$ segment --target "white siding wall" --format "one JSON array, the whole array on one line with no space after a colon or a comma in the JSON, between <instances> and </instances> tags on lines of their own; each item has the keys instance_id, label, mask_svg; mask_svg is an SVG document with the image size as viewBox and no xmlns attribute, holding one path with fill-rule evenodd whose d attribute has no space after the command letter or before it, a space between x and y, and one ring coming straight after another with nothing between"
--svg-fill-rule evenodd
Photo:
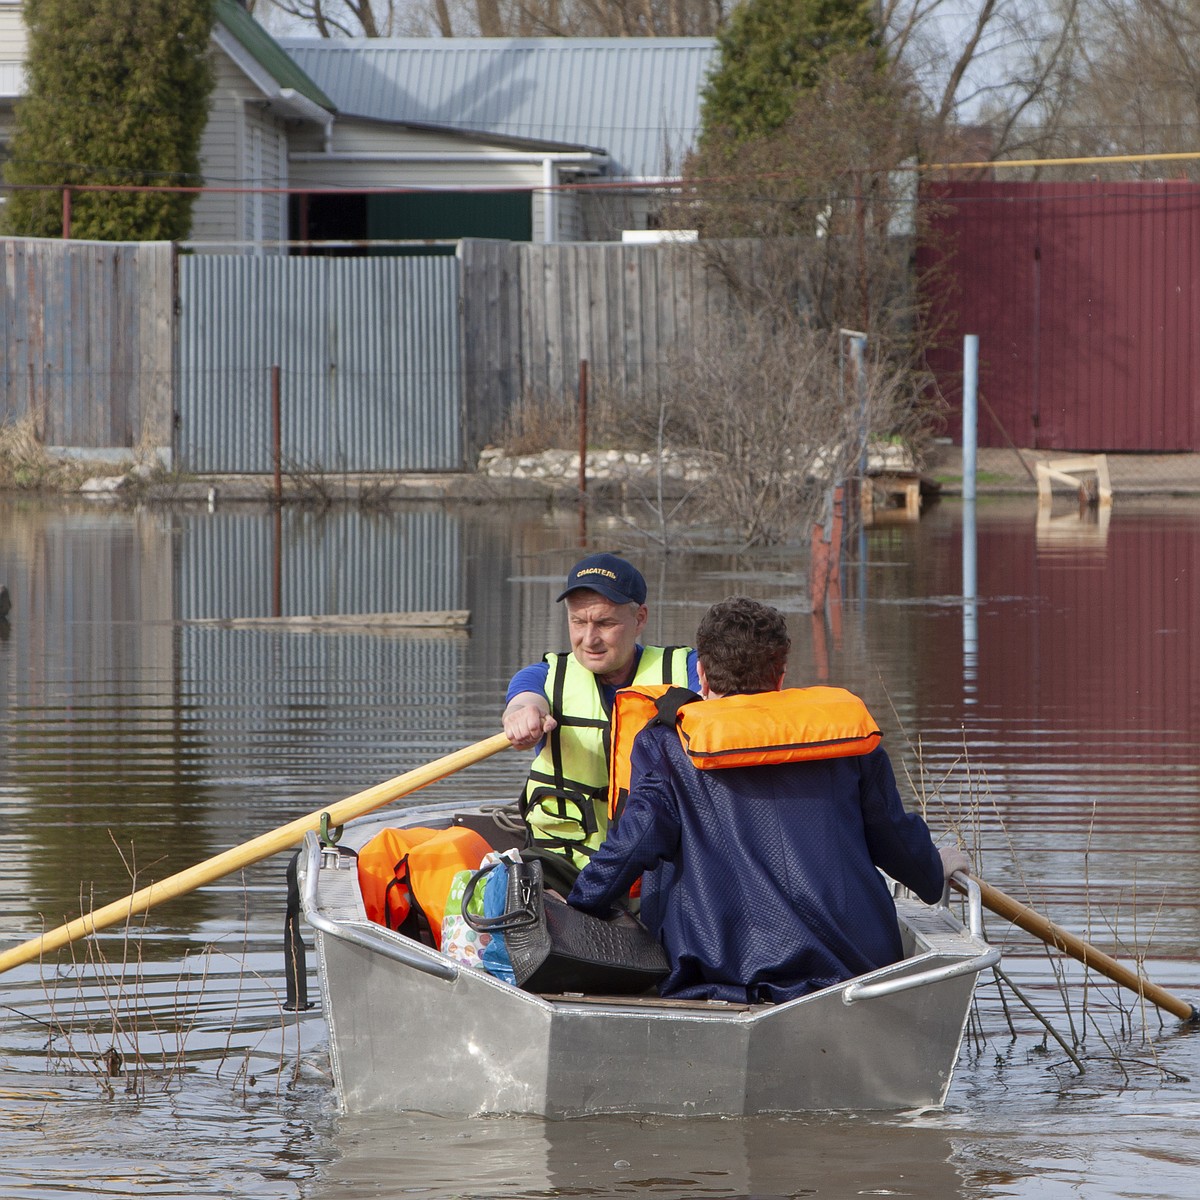
<instances>
[{"instance_id":1,"label":"white siding wall","mask_svg":"<svg viewBox=\"0 0 1200 1200\"><path fill-rule=\"evenodd\" d=\"M331 160L326 162L307 160L290 162L291 187L485 187L489 185L538 189L543 185L543 168L540 160L516 163L501 161L506 150L482 142L382 124L365 123L344 118L334 123L333 153L465 153L492 154L496 161L488 162L486 157L470 162L404 162L379 159L364 161ZM535 243L545 240L545 194L535 190L532 203L532 236ZM561 238L570 239L577 222L569 198L559 194ZM313 152L320 148L320 131L293 136L292 151Z\"/></svg>"},{"instance_id":2,"label":"white siding wall","mask_svg":"<svg viewBox=\"0 0 1200 1200\"><path fill-rule=\"evenodd\" d=\"M0 153L6 146L12 135L12 103L23 89L23 66L26 50L26 36L21 14L20 0L0 0ZM4 196L0 193L0 207L4 201Z\"/></svg>"},{"instance_id":3,"label":"white siding wall","mask_svg":"<svg viewBox=\"0 0 1200 1200\"><path fill-rule=\"evenodd\" d=\"M22 18L20 0L0 0L0 62L23 62L26 54L26 33Z\"/></svg>"},{"instance_id":4,"label":"white siding wall","mask_svg":"<svg viewBox=\"0 0 1200 1200\"><path fill-rule=\"evenodd\" d=\"M26 36L21 14L20 0L0 0L0 147L6 144L11 134L12 112L12 101L23 92L23 64L26 52Z\"/></svg>"},{"instance_id":5,"label":"white siding wall","mask_svg":"<svg viewBox=\"0 0 1200 1200\"><path fill-rule=\"evenodd\" d=\"M262 95L225 56L219 53L214 60L216 79L201 148L202 171L207 186L243 188L287 186L286 139L285 124L262 106ZM286 234L286 195L271 196L228 192L204 194L198 198L193 211L192 241L281 240ZM214 252L255 253L253 247L211 246ZM284 253L283 248L269 247L267 253Z\"/></svg>"},{"instance_id":6,"label":"white siding wall","mask_svg":"<svg viewBox=\"0 0 1200 1200\"><path fill-rule=\"evenodd\" d=\"M283 187L287 185L287 131L284 122L262 107L262 95L221 51L213 54L216 79L209 118L201 143L201 171L208 186L254 187ZM249 194L224 193L200 195L194 204L191 238L200 241L252 239L281 240L286 236L287 195L256 196ZM0 147L11 137L11 99L23 90L22 66L26 53L27 41L20 0L0 0ZM273 247L267 252L284 252Z\"/></svg>"}]
</instances>

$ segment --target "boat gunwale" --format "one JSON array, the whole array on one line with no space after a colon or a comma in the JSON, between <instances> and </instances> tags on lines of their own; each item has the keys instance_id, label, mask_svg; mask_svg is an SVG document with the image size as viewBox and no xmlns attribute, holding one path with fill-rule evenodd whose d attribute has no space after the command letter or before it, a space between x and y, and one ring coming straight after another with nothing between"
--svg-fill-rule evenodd
<instances>
[{"instance_id":1,"label":"boat gunwale","mask_svg":"<svg viewBox=\"0 0 1200 1200\"><path fill-rule=\"evenodd\" d=\"M901 888L895 898L898 922L911 933L917 951L895 962L778 1004L744 1004L725 1001L652 996L609 996L568 993L534 993L516 987L478 967L455 962L438 949L367 919L323 916L320 921L368 933L373 940L394 941L407 953L429 959L429 968L395 959L401 965L439 977L450 987L461 972L469 972L487 987L498 989L511 998L514 993L530 1004L551 1012L657 1019L720 1021L742 1024L764 1021L848 987L903 979L941 963L965 963L991 955L994 948L971 932L948 906L949 888L937 905L927 905ZM448 825L463 811L487 812L490 804L472 806L452 801L370 814L354 822L348 843L365 844L365 835L378 827L416 824L433 818ZM309 918L308 898L305 894L304 911ZM320 852L314 856L320 875ZM334 931L325 931L322 936L338 936ZM871 996L854 1002L870 1003ZM982 962L977 970L985 969L988 963ZM957 946L936 944L953 941ZM452 966L452 973L441 970Z\"/></svg>"}]
</instances>

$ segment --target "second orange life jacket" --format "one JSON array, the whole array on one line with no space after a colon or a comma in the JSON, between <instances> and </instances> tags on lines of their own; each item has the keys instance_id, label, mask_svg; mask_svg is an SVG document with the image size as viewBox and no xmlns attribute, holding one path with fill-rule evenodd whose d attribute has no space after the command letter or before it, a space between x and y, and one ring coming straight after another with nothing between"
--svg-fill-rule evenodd
<instances>
[{"instance_id":1,"label":"second orange life jacket","mask_svg":"<svg viewBox=\"0 0 1200 1200\"><path fill-rule=\"evenodd\" d=\"M617 693L612 725L610 786L610 823L618 818L630 789L630 757L635 737L648 724L655 721L676 729L685 752L695 767L704 770L786 763L862 755L878 747L882 733L861 699L845 689L822 686L721 697L702 701L687 689L665 685L648 685L623 689Z\"/></svg>"}]
</instances>

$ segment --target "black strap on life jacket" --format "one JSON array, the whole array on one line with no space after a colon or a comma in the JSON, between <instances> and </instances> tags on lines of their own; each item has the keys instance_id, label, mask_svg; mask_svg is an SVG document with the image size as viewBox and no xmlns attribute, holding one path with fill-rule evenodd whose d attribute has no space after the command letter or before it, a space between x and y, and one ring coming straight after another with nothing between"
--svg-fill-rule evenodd
<instances>
[{"instance_id":1,"label":"black strap on life jacket","mask_svg":"<svg viewBox=\"0 0 1200 1200\"><path fill-rule=\"evenodd\" d=\"M393 867L393 878L386 886L384 894L384 908L387 927L417 941L433 944L432 937L427 935L431 929L429 921L415 894L409 871L409 857L406 853ZM393 917L393 888L398 893L407 893L408 907L402 918L398 914L403 905L402 901L396 904L397 915Z\"/></svg>"},{"instance_id":2,"label":"black strap on life jacket","mask_svg":"<svg viewBox=\"0 0 1200 1200\"><path fill-rule=\"evenodd\" d=\"M655 701L658 716L653 723L673 728L677 725L679 711L683 706L703 699L700 695L683 686L673 686Z\"/></svg>"},{"instance_id":3,"label":"black strap on life jacket","mask_svg":"<svg viewBox=\"0 0 1200 1200\"><path fill-rule=\"evenodd\" d=\"M535 840L533 826L528 826L527 847L542 847L553 851L591 853L583 843L597 830L593 802L604 797L604 789L587 788L574 781L568 782L564 772L561 730L566 726L604 728L607 749L607 719L564 716L563 706L569 651L556 655L548 686L551 715L556 719L556 728L546 735L552 769L550 774L531 769L528 780L536 786L522 789L520 804L523 819L536 808L560 821L576 825L579 832L552 839L539 831Z\"/></svg>"},{"instance_id":4,"label":"black strap on life jacket","mask_svg":"<svg viewBox=\"0 0 1200 1200\"><path fill-rule=\"evenodd\" d=\"M656 715L648 724L661 725L672 729L676 726L679 710L684 706L702 699L698 694L683 686L673 685L655 701ZM618 790L612 810L610 829L616 828L628 799L629 791L627 787L622 787Z\"/></svg>"}]
</instances>

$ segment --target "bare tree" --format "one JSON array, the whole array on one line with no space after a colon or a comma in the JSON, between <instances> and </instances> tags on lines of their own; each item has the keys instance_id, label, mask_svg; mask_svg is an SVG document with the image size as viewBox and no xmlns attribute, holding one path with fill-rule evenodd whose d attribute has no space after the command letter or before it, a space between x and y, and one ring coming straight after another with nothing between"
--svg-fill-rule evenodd
<instances>
[{"instance_id":1,"label":"bare tree","mask_svg":"<svg viewBox=\"0 0 1200 1200\"><path fill-rule=\"evenodd\" d=\"M268 2L290 18L310 26L321 37L458 36L510 37L515 36L707 36L715 32L726 16L729 0L258 0L260 6Z\"/></svg>"},{"instance_id":2,"label":"bare tree","mask_svg":"<svg viewBox=\"0 0 1200 1200\"><path fill-rule=\"evenodd\" d=\"M904 289L915 216L914 165L920 155L925 115L918 92L896 72L881 71L871 53L848 53L829 61L815 87L797 92L789 118L772 133L739 141L706 136L701 149L687 161L685 172L689 185L669 214L669 224L698 229L703 238L802 239L806 248L791 266L747 276L738 262L714 242L715 264L738 293L756 294L756 302L771 307L802 308L813 325L830 329L849 327L876 333L911 321L911 313L898 314L893 310ZM773 280L775 295L762 291Z\"/></svg>"},{"instance_id":3,"label":"bare tree","mask_svg":"<svg viewBox=\"0 0 1200 1200\"><path fill-rule=\"evenodd\" d=\"M926 112L925 151L936 157L953 158L962 145L962 127L987 126L990 143L986 157L1012 155L1056 120L1073 67L1081 0L1061 0L1048 4L1025 0L977 0L973 3L945 0L881 0L880 14L889 63L918 89Z\"/></svg>"},{"instance_id":4,"label":"bare tree","mask_svg":"<svg viewBox=\"0 0 1200 1200\"><path fill-rule=\"evenodd\" d=\"M1076 68L1070 75L1058 119L1047 131L1046 148L1062 156L1151 154L1195 151L1200 130L1200 4L1187 0L1086 0L1086 16L1077 39ZM1111 168L1122 177L1160 177L1168 171L1173 175L1200 179L1200 166L1185 161L1167 166L1153 162ZM1077 173L1096 174L1103 168L1079 167Z\"/></svg>"}]
</instances>

